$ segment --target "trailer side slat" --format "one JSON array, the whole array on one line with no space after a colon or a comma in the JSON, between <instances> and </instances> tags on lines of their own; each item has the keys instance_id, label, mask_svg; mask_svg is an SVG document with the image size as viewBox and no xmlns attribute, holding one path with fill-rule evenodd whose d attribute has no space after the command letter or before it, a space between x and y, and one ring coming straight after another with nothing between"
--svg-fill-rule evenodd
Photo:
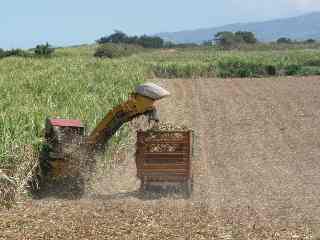
<instances>
[{"instance_id":1,"label":"trailer side slat","mask_svg":"<svg viewBox=\"0 0 320 240\"><path fill-rule=\"evenodd\" d=\"M164 167L160 165L156 166L152 166L148 165L150 166L147 165L142 168L140 168L140 171L156 170L169 171L179 171L177 170L187 171L189 169L187 165L181 166L174 166L176 167L170 166L164 166Z\"/></svg>"},{"instance_id":2,"label":"trailer side slat","mask_svg":"<svg viewBox=\"0 0 320 240\"><path fill-rule=\"evenodd\" d=\"M191 139L192 131L188 131L182 132L183 131L149 132L137 131L137 150L136 154L137 172L138 177L146 181L187 181L191 176ZM175 137L179 137L176 140Z\"/></svg>"}]
</instances>

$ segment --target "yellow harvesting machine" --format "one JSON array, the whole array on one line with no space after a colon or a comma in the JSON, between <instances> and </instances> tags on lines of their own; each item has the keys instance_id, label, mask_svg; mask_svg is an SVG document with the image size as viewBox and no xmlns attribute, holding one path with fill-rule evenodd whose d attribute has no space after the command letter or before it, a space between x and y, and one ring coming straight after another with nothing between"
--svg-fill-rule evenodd
<instances>
[{"instance_id":1,"label":"yellow harvesting machine","mask_svg":"<svg viewBox=\"0 0 320 240\"><path fill-rule=\"evenodd\" d=\"M41 162L42 168L46 175L50 175L54 177L65 176L75 174L77 166L74 168L73 159L69 156L85 149L86 152L94 153L97 151L103 150L105 145L108 141L123 124L142 115L148 116L150 120L158 121L158 114L155 106L155 102L170 95L168 91L152 83L138 85L127 101L114 108L106 114L106 115L91 133L86 135L85 127L80 120L59 119L49 118L46 120L45 135L46 142L42 156ZM79 146L75 148L69 146Z\"/></svg>"}]
</instances>

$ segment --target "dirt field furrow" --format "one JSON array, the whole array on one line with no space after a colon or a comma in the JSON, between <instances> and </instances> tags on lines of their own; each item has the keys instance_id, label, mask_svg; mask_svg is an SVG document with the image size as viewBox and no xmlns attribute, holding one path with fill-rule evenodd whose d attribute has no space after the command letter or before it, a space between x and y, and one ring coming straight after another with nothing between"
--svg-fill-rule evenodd
<instances>
[{"instance_id":1,"label":"dirt field furrow","mask_svg":"<svg viewBox=\"0 0 320 240\"><path fill-rule=\"evenodd\" d=\"M13 209L0 211L0 239L91 239L97 239L102 236L106 239L310 239L311 233L320 228L320 77L289 78L243 79L179 79L157 80L158 84L171 92L171 97L159 102L160 116L162 120L192 128L195 132L194 145L194 155L192 164L194 179L194 191L190 199L184 199L179 196L142 195L138 193L139 182L136 178L136 172L134 162L134 142L130 145L117 166L98 176L93 189L94 195L78 200L56 199L52 197L40 200L30 200L19 204Z\"/></svg>"}]
</instances>

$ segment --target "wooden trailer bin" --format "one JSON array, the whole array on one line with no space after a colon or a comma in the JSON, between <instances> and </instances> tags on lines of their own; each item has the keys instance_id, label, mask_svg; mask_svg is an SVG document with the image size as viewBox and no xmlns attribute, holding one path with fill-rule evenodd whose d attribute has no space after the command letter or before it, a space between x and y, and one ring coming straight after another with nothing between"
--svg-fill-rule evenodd
<instances>
[{"instance_id":1,"label":"wooden trailer bin","mask_svg":"<svg viewBox=\"0 0 320 240\"><path fill-rule=\"evenodd\" d=\"M189 195L192 190L192 178L191 165L192 147L193 131L137 131L137 146L136 157L137 175L141 182L141 189L145 190L147 186L153 183L177 183L182 184Z\"/></svg>"}]
</instances>

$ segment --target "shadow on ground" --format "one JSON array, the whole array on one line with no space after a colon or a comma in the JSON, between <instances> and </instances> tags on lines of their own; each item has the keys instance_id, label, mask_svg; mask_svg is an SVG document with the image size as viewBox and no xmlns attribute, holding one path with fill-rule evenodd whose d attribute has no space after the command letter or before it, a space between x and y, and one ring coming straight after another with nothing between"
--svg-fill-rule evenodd
<instances>
[{"instance_id":1,"label":"shadow on ground","mask_svg":"<svg viewBox=\"0 0 320 240\"><path fill-rule=\"evenodd\" d=\"M91 198L96 199L109 200L135 198L142 200L155 200L163 198L182 199L187 199L191 197L185 193L181 188L173 186L168 187L154 186L149 186L148 188L143 191L142 190L138 190L129 192L115 193L111 194L95 194L95 193L90 196Z\"/></svg>"},{"instance_id":2,"label":"shadow on ground","mask_svg":"<svg viewBox=\"0 0 320 240\"><path fill-rule=\"evenodd\" d=\"M33 192L33 198L36 199L50 198L61 199L68 199L72 200L76 199L85 198L107 200L125 199L134 198L147 201L148 200L155 200L163 198L182 199L187 199L191 197L184 192L181 188L173 186L169 186L164 187L158 186L148 186L144 191L140 190L131 191L127 192L121 192L109 194L104 194L86 191L84 183L80 181L73 179L65 179L62 181L55 181L47 182L41 186L39 190Z\"/></svg>"},{"instance_id":3,"label":"shadow on ground","mask_svg":"<svg viewBox=\"0 0 320 240\"><path fill-rule=\"evenodd\" d=\"M74 178L70 177L70 178L48 180L40 184L39 188L31 192L34 199L52 198L61 199L78 199L84 196L85 192L85 184L83 179Z\"/></svg>"}]
</instances>

